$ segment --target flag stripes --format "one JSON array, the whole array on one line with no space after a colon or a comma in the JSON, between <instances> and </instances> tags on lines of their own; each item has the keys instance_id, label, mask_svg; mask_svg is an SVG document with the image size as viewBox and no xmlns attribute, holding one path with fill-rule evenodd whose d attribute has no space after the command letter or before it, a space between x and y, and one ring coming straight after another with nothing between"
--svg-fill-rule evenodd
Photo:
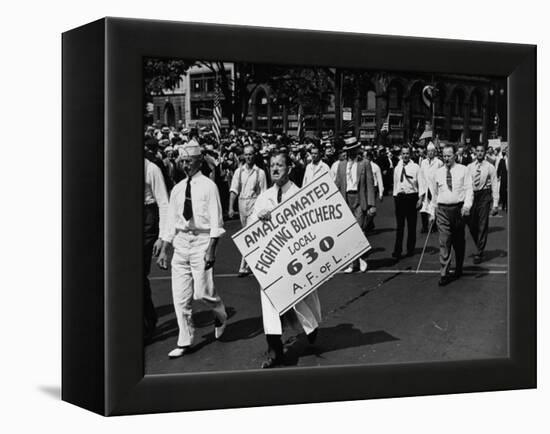
<instances>
[{"instance_id":1,"label":"flag stripes","mask_svg":"<svg viewBox=\"0 0 550 434\"><path fill-rule=\"evenodd\" d=\"M221 123L222 113L220 101L220 91L219 86L217 83L214 96L213 117L212 129L214 133L217 142L219 145L221 138Z\"/></svg>"}]
</instances>

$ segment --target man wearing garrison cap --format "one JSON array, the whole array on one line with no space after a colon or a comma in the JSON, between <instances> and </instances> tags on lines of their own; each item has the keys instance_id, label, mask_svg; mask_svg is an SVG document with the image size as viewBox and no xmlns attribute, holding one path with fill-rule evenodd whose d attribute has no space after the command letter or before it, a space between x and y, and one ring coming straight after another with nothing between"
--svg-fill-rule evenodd
<instances>
[{"instance_id":1,"label":"man wearing garrison cap","mask_svg":"<svg viewBox=\"0 0 550 434\"><path fill-rule=\"evenodd\" d=\"M172 287L173 300L179 331L176 348L169 353L170 358L180 357L189 349L194 339L194 328L192 318L192 300L200 300L213 310L215 318L215 339L220 338L225 329L227 316L224 304L214 288L213 269L218 238L224 234L221 204L218 189L215 183L201 173L200 169L203 162L203 156L199 145L194 139L181 148L179 157L187 177L176 185L172 191L169 203L166 227L163 238L164 243L157 262L161 268L166 269L168 265L167 245L173 245L173 256L171 261Z\"/></svg>"}]
</instances>

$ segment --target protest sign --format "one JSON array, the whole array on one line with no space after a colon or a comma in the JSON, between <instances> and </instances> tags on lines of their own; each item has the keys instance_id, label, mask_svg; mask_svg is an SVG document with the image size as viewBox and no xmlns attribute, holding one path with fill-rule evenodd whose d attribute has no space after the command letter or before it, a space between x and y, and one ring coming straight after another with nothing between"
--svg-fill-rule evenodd
<instances>
[{"instance_id":1,"label":"protest sign","mask_svg":"<svg viewBox=\"0 0 550 434\"><path fill-rule=\"evenodd\" d=\"M324 173L273 209L270 221L256 221L234 235L233 240L245 258L261 287L277 311L281 314L285 312L332 277L339 270L369 250L370 246L351 211L328 173Z\"/></svg>"}]
</instances>

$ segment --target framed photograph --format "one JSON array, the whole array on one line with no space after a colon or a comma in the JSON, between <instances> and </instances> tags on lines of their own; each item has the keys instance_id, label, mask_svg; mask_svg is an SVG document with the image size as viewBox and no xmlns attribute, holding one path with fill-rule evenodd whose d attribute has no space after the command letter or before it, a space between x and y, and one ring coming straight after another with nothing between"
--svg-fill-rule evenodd
<instances>
[{"instance_id":1,"label":"framed photograph","mask_svg":"<svg viewBox=\"0 0 550 434\"><path fill-rule=\"evenodd\" d=\"M536 386L536 46L525 45L107 18L63 33L63 399L103 415L115 415L529 388Z\"/></svg>"}]
</instances>

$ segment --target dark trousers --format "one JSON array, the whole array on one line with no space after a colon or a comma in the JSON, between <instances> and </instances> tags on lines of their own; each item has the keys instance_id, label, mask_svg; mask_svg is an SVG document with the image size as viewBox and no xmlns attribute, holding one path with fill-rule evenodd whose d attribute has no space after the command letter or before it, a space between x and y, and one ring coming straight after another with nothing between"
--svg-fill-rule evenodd
<instances>
[{"instance_id":1,"label":"dark trousers","mask_svg":"<svg viewBox=\"0 0 550 434\"><path fill-rule=\"evenodd\" d=\"M414 252L416 241L417 211L416 205L419 197L417 193L407 194L401 194L401 193L394 197L395 203L395 212L397 227L396 237L394 249L395 254L400 255L402 251L405 222L407 223L407 253L411 253Z\"/></svg>"},{"instance_id":2,"label":"dark trousers","mask_svg":"<svg viewBox=\"0 0 550 434\"><path fill-rule=\"evenodd\" d=\"M452 248L455 252L456 272L461 273L463 267L465 248L465 233L464 228L465 224L461 212L463 203L451 205L438 204L437 209L436 216L439 233L441 276L447 276L449 273L451 258Z\"/></svg>"},{"instance_id":3,"label":"dark trousers","mask_svg":"<svg viewBox=\"0 0 550 434\"><path fill-rule=\"evenodd\" d=\"M477 254L482 255L485 249L487 241L489 222L489 217L493 199L491 189L486 189L474 192L474 199L469 218L467 220L470 232L477 248Z\"/></svg>"},{"instance_id":4,"label":"dark trousers","mask_svg":"<svg viewBox=\"0 0 550 434\"><path fill-rule=\"evenodd\" d=\"M366 214L361 207L358 192L346 192L346 201L352 213L355 217L359 225L364 233L366 228L367 218ZM352 265L354 269L359 269L359 258L354 261Z\"/></svg>"},{"instance_id":5,"label":"dark trousers","mask_svg":"<svg viewBox=\"0 0 550 434\"><path fill-rule=\"evenodd\" d=\"M143 301L144 315L144 331L147 334L153 331L156 325L157 319L157 315L153 304L149 279L148 280L152 258L153 247L159 236L159 212L156 204L153 204L144 206L144 225L143 278L144 286L143 291L144 297Z\"/></svg>"}]
</instances>

